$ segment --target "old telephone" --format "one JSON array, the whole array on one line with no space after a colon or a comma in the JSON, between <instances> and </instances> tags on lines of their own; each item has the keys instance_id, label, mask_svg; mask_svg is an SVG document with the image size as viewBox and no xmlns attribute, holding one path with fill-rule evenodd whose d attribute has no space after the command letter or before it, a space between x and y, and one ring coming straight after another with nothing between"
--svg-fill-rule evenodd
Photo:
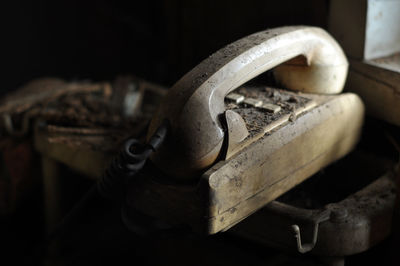
<instances>
[{"instance_id":1,"label":"old telephone","mask_svg":"<svg viewBox=\"0 0 400 266\"><path fill-rule=\"evenodd\" d=\"M350 93L341 94L347 75L348 63L342 49L329 34L320 28L301 26L276 28L253 34L228 45L207 58L183 77L171 88L153 117L148 132L149 140L163 123L168 120L168 131L165 140L151 157L154 169L145 174L151 177L136 182L128 188L127 203L131 208L172 223L187 223L208 235L228 229L271 201L303 181L327 165L350 152L358 140L364 116L364 105L357 95ZM239 87L248 81L270 69L281 86L290 90L283 90L267 87Z\"/></svg>"}]
</instances>

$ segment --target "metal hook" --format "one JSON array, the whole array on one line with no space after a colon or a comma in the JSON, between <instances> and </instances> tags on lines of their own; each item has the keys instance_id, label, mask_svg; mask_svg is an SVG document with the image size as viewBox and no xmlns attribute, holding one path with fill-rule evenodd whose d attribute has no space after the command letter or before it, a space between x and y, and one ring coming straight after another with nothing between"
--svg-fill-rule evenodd
<instances>
[{"instance_id":1,"label":"metal hook","mask_svg":"<svg viewBox=\"0 0 400 266\"><path fill-rule=\"evenodd\" d=\"M295 224L291 226L293 231L294 231L296 240L297 242L297 248L300 253L305 253L311 251L314 247L317 241L319 223L316 223L315 225L314 223L313 238L311 243L302 244L301 237L300 229L298 225L296 224Z\"/></svg>"},{"instance_id":2,"label":"metal hook","mask_svg":"<svg viewBox=\"0 0 400 266\"><path fill-rule=\"evenodd\" d=\"M292 225L291 228L295 234L295 236L297 244L297 248L300 253L305 253L311 251L315 246L317 242L319 225L320 223L329 219L330 215L330 210L326 210L318 214L314 222L313 235L313 237L311 243L302 244L301 237L300 227L296 224Z\"/></svg>"}]
</instances>

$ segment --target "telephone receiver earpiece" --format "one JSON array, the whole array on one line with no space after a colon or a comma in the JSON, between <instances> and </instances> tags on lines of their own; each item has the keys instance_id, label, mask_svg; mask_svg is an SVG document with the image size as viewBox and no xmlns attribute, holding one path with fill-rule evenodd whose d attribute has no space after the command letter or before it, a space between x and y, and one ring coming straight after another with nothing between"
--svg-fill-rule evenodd
<instances>
[{"instance_id":1,"label":"telephone receiver earpiece","mask_svg":"<svg viewBox=\"0 0 400 266\"><path fill-rule=\"evenodd\" d=\"M191 178L204 169L211 166L217 159L221 152L225 133L219 117L225 113L224 100L225 96L243 84L266 71L274 68L273 72L276 79L280 85L291 90L309 93L326 94L336 94L342 91L347 76L348 62L342 50L335 40L325 30L315 27L298 26L271 29L253 34L226 46L203 61L178 81L169 91L152 120L147 135L151 136L161 123L166 119L170 122L170 130L166 141L158 152L152 157L152 161L168 175L178 178ZM233 130L245 127L243 120L233 115L226 115L228 120L230 116L235 121L228 121Z\"/></svg>"}]
</instances>

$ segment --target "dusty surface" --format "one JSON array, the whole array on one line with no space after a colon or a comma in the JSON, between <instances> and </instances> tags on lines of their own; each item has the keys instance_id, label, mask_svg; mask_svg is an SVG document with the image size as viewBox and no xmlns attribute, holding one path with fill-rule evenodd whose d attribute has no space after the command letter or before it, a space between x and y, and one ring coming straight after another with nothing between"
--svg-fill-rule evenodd
<instances>
[{"instance_id":1,"label":"dusty surface","mask_svg":"<svg viewBox=\"0 0 400 266\"><path fill-rule=\"evenodd\" d=\"M270 113L263 109L240 103L241 104L236 104L229 100L225 100L226 109L232 110L240 114L246 123L246 125L251 137L257 134L261 131L269 124L277 120L283 116L291 113L295 110L306 105L306 104L312 100L287 91L270 87L243 87L236 90L234 92L249 98L258 99L263 101L263 103L271 103L280 106L281 110L274 114Z\"/></svg>"},{"instance_id":2,"label":"dusty surface","mask_svg":"<svg viewBox=\"0 0 400 266\"><path fill-rule=\"evenodd\" d=\"M117 78L115 82L65 82L61 80L48 78L36 80L29 83L15 92L4 97L0 102L0 130L1 135L13 137L28 137L32 132L33 125L37 123L42 132L47 132L48 142L66 144L71 147L107 151L116 149L119 143L128 137L135 135L142 134L158 103L164 94L164 90L160 87L137 78L126 76ZM127 103L126 99L133 95L139 97ZM130 115L126 115L127 108L131 108Z\"/></svg>"}]
</instances>

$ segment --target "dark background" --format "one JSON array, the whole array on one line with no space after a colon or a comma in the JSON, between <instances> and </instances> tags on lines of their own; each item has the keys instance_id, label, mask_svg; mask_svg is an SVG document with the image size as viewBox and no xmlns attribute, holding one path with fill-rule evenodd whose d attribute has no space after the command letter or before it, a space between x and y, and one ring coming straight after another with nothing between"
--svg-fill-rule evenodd
<instances>
[{"instance_id":1,"label":"dark background","mask_svg":"<svg viewBox=\"0 0 400 266\"><path fill-rule=\"evenodd\" d=\"M112 80L120 74L131 74L169 86L203 59L223 46L249 34L269 28L286 25L312 25L326 28L329 10L329 0L241 0L195 0L191 1L177 0L120 1L104 0L93 1L63 0L52 0L21 1L15 0L2 3L0 10L1 56L2 69L1 76L0 97L9 91L14 90L33 79L41 77L59 77L69 80ZM64 265L127 265L181 265L264 265L265 261L279 262L282 258L274 251L233 239L225 234L218 234L207 239L190 236L172 238L159 235L145 241L121 226L119 209L112 206L102 206L103 209L89 211L81 230L71 235ZM0 247L2 258L0 262L19 261L31 260L32 254L43 233L39 228L43 214L28 206L13 217L6 225L2 224L1 241L7 248ZM356 256L348 259L349 265L375 265L390 260L385 246L379 246L359 264ZM84 187L80 182L85 179L76 178L73 188ZM41 206L43 200L39 197L32 205ZM138 263L142 257L148 263Z\"/></svg>"},{"instance_id":2,"label":"dark background","mask_svg":"<svg viewBox=\"0 0 400 266\"><path fill-rule=\"evenodd\" d=\"M47 76L61 77L70 80L78 79L113 80L117 74L133 74L168 86L172 84L181 76L209 55L225 45L249 34L268 28L284 25L302 24L326 27L329 4L329 0L282 0L278 1L258 0L235 1L227 0L214 1L210 0L196 0L192 1L176 0L126 1L97 0L99 1L55 0L17 1L2 3L1 39L3 48L1 59L3 67L0 94L14 89L35 78Z\"/></svg>"}]
</instances>

